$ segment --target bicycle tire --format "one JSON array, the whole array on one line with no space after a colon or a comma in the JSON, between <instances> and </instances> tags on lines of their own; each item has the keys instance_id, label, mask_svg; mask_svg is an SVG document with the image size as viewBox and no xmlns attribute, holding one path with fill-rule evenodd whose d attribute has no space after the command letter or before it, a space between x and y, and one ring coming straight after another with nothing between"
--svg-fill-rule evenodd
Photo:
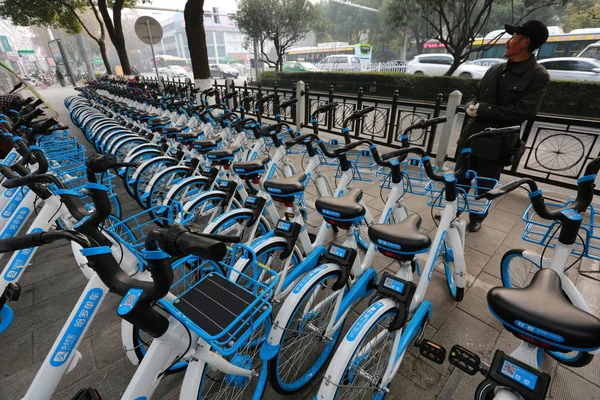
<instances>
[{"instance_id":1,"label":"bicycle tire","mask_svg":"<svg viewBox=\"0 0 600 400\"><path fill-rule=\"evenodd\" d=\"M320 345L325 343L319 335L314 345L309 344L303 348L299 349L297 354L303 355L305 360L312 353L316 353L316 359L312 364L307 367L305 372L291 382L284 382L281 375L280 367L281 359L287 355L285 344L288 332L295 332L297 338L309 324L313 327L315 326L314 319L319 317L319 315L311 315L311 312L296 321L295 318L298 312L305 306L305 302L310 298L321 285L329 285L330 288L338 279L340 274L339 271L333 271L324 275L318 280L314 282L311 286L297 302L288 320L283 322L278 321L284 330L280 343L281 347L275 357L269 360L268 365L270 383L276 392L285 395L296 393L309 384L328 363L332 356L335 348L340 339L345 320L334 334L332 340L327 343L322 349ZM294 363L293 368L296 370L301 370L304 364ZM330 318L323 318L326 327ZM292 337L292 345L296 337ZM288 297L286 302L292 298ZM304 337L311 337L307 335Z\"/></svg>"}]
</instances>

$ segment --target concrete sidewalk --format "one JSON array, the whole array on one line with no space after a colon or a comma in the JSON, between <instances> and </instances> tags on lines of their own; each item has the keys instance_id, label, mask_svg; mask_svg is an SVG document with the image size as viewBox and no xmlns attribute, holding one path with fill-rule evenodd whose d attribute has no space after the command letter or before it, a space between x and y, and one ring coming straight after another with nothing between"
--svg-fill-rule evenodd
<instances>
[{"instance_id":1,"label":"concrete sidewalk","mask_svg":"<svg viewBox=\"0 0 600 400\"><path fill-rule=\"evenodd\" d=\"M458 343L477 353L488 362L497 348L509 353L516 347L518 340L504 330L487 309L486 294L490 288L500 285L500 260L507 250L517 248L540 249L521 240L524 224L520 216L528 205L528 198L517 191L493 203L491 211L480 232L468 234L466 241L466 256L469 285L462 302L456 304L448 295L444 273L437 270L433 273L427 297L433 304L433 318L425 336L449 350L452 345ZM10 305L15 311L15 322L0 338L0 400L19 399L23 396L86 284L86 280L76 268L68 243L41 247L21 280L22 289L21 300ZM116 306L120 300L117 296L109 295L87 333L79 349L84 357L74 370L64 377L52 399L70 399L79 389L91 386L99 390L105 400L119 399L135 370L124 355L120 335L120 319L116 314ZM437 399L442 393L444 398L472 400L475 387L483 380L481 376L469 377L447 364L438 365L422 358L414 346L406 355L399 373L393 382L387 399ZM600 399L600 356L586 367L579 369L565 368L545 355L543 369L552 376L550 398L563 400ZM599 283L579 275L576 270L592 268L591 260L582 260L572 268L572 277L595 314L600 315ZM77 94L72 88L55 87L40 92L58 112L64 124L72 124L63 103L64 97ZM406 202L412 211L423 217L423 229L433 237L436 227L425 197L406 195ZM364 190L364 200L376 218L383 208L378 182L368 183L360 182L355 185ZM164 379L153 398L159 399L177 399L183 374L178 374ZM137 204L122 190L119 194L124 217L139 211ZM374 267L379 271L396 272L396 264L382 255L377 255ZM301 399L312 399L321 379L315 379L315 385L293 397ZM365 300L356 306L349 319L353 321L366 306ZM71 133L77 136L82 144L88 144L77 128L71 127ZM308 188L307 203L313 205L316 195ZM284 399L269 390L264 399ZM319 218L311 217L308 222L315 230ZM2 261L4 265L10 256L5 255ZM454 392L449 388L455 384L458 389Z\"/></svg>"}]
</instances>

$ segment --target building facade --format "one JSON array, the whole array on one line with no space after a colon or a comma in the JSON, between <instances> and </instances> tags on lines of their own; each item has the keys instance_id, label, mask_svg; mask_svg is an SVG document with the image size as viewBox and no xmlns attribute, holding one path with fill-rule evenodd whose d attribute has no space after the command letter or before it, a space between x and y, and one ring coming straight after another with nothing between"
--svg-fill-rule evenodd
<instances>
[{"instance_id":1,"label":"building facade","mask_svg":"<svg viewBox=\"0 0 600 400\"><path fill-rule=\"evenodd\" d=\"M206 34L206 38L209 63L217 63L226 58L231 58L247 63L249 51L244 48L244 37L239 30L235 21L224 12L219 10L217 7L213 7L211 12L205 12L204 19L204 26ZM190 57L185 29L185 24L183 13L176 13L171 17L161 22L163 30L163 38L161 42L157 47L157 52L166 55L190 59Z\"/></svg>"}]
</instances>

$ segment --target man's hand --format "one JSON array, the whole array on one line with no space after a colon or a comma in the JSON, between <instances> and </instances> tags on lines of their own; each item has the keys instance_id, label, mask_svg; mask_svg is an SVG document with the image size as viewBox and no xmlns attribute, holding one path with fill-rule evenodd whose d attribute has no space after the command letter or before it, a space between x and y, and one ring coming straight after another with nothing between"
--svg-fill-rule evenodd
<instances>
[{"instance_id":1,"label":"man's hand","mask_svg":"<svg viewBox=\"0 0 600 400\"><path fill-rule=\"evenodd\" d=\"M469 105L466 110L467 115L470 117L474 118L478 116L478 114L477 112L479 107L479 103L475 104L469 104Z\"/></svg>"}]
</instances>

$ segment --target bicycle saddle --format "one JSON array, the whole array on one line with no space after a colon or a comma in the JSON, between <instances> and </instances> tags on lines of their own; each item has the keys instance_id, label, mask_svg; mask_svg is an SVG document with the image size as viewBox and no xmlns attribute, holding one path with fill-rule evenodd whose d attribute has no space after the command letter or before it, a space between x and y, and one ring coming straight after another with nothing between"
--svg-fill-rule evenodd
<instances>
[{"instance_id":1,"label":"bicycle saddle","mask_svg":"<svg viewBox=\"0 0 600 400\"><path fill-rule=\"evenodd\" d=\"M217 149L217 145L222 141L222 137L218 137L215 139L210 139L196 140L191 144L193 144L195 149L200 151L201 152L208 152L208 151Z\"/></svg>"},{"instance_id":2,"label":"bicycle saddle","mask_svg":"<svg viewBox=\"0 0 600 400\"><path fill-rule=\"evenodd\" d=\"M303 183L306 179L306 173L300 173L289 177L271 179L264 182L264 189L270 194L279 198L284 197L292 197L296 195L301 194L304 192L305 187Z\"/></svg>"},{"instance_id":3,"label":"bicycle saddle","mask_svg":"<svg viewBox=\"0 0 600 400\"><path fill-rule=\"evenodd\" d=\"M431 238L426 234L419 230L421 225L422 219L418 214L412 214L398 224L374 224L369 228L368 233L370 240L377 245L379 251L383 253L383 251L389 251L401 254L413 254L422 253L428 250L431 245Z\"/></svg>"},{"instance_id":4,"label":"bicycle saddle","mask_svg":"<svg viewBox=\"0 0 600 400\"><path fill-rule=\"evenodd\" d=\"M239 151L241 147L230 147L232 148L214 150L207 152L207 156L211 162L228 161L233 160L235 154Z\"/></svg>"},{"instance_id":5,"label":"bicycle saddle","mask_svg":"<svg viewBox=\"0 0 600 400\"><path fill-rule=\"evenodd\" d=\"M236 162L232 164L233 170L238 174L245 176L252 174L265 173L265 165L270 161L270 157L267 155L259 159L256 159L248 161Z\"/></svg>"},{"instance_id":6,"label":"bicycle saddle","mask_svg":"<svg viewBox=\"0 0 600 400\"><path fill-rule=\"evenodd\" d=\"M520 338L525 336L550 345L551 349L559 351L585 350L589 351L600 348L600 319L572 305L565 297L562 291L560 276L555 272L547 267L536 272L530 284L524 288L512 288L496 287L490 290L487 295L488 306L492 312L505 326L508 330Z\"/></svg>"},{"instance_id":7,"label":"bicycle saddle","mask_svg":"<svg viewBox=\"0 0 600 400\"><path fill-rule=\"evenodd\" d=\"M178 141L187 142L194 140L201 134L201 131L197 130L195 131L183 133L178 133L176 137Z\"/></svg>"},{"instance_id":8,"label":"bicycle saddle","mask_svg":"<svg viewBox=\"0 0 600 400\"><path fill-rule=\"evenodd\" d=\"M362 198L363 193L361 189L354 189L340 197L322 197L317 199L315 203L316 211L325 219L331 219L337 221L357 221L362 219L366 212L364 207L359 202Z\"/></svg>"},{"instance_id":9,"label":"bicycle saddle","mask_svg":"<svg viewBox=\"0 0 600 400\"><path fill-rule=\"evenodd\" d=\"M167 135L169 136L173 136L185 130L190 129L186 126L177 126L173 127L167 127L162 129L162 132Z\"/></svg>"}]
</instances>

